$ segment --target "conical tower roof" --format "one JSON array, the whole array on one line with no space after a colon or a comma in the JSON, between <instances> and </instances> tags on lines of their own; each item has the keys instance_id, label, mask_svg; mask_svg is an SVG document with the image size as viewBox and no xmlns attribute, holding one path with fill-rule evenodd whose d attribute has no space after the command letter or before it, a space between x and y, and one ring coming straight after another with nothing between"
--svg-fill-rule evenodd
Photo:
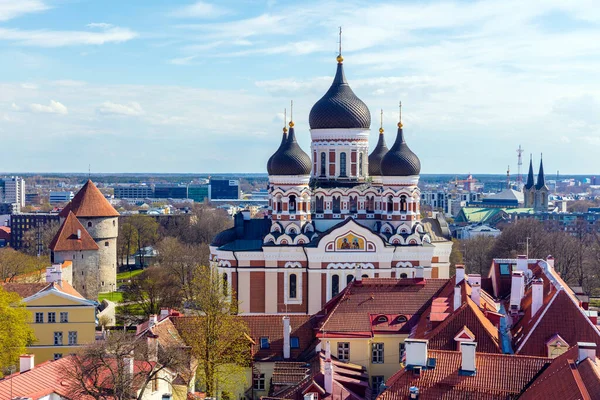
<instances>
[{"instance_id":1,"label":"conical tower roof","mask_svg":"<svg viewBox=\"0 0 600 400\"><path fill-rule=\"evenodd\" d=\"M541 158L540 162L540 165L538 174L537 181L535 186L537 190L538 190L546 186L545 181L545 176L543 166L543 160Z\"/></svg>"},{"instance_id":2,"label":"conical tower roof","mask_svg":"<svg viewBox=\"0 0 600 400\"><path fill-rule=\"evenodd\" d=\"M531 189L533 186L534 188L534 175L533 168L532 159L530 156L530 162L528 176L527 181L524 187L526 189Z\"/></svg>"},{"instance_id":3,"label":"conical tower roof","mask_svg":"<svg viewBox=\"0 0 600 400\"><path fill-rule=\"evenodd\" d=\"M75 196L71 202L61 211L60 216L66 218L71 211L77 218L112 217L117 217L119 214L89 178L88 180Z\"/></svg>"},{"instance_id":4,"label":"conical tower roof","mask_svg":"<svg viewBox=\"0 0 600 400\"><path fill-rule=\"evenodd\" d=\"M386 144L383 129L381 128L377 144L375 148L368 158L369 171L369 176L382 176L381 167L381 162L383 158L387 153L389 151Z\"/></svg>"},{"instance_id":5,"label":"conical tower roof","mask_svg":"<svg viewBox=\"0 0 600 400\"><path fill-rule=\"evenodd\" d=\"M49 245L49 249L53 251L71 251L94 250L98 250L98 245L79 221L73 212L69 211L65 220L57 233Z\"/></svg>"}]
</instances>

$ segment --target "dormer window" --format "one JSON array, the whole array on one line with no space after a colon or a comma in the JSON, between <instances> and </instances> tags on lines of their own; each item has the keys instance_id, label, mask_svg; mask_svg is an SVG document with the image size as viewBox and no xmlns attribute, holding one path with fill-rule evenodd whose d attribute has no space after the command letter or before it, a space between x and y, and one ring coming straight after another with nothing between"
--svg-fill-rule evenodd
<instances>
[{"instance_id":1,"label":"dormer window","mask_svg":"<svg viewBox=\"0 0 600 400\"><path fill-rule=\"evenodd\" d=\"M261 337L260 340L260 349L269 349L270 347L269 338L267 337Z\"/></svg>"},{"instance_id":2,"label":"dormer window","mask_svg":"<svg viewBox=\"0 0 600 400\"><path fill-rule=\"evenodd\" d=\"M299 342L299 338L294 336L293 336L291 337L290 338L290 348L293 349L297 349L300 347Z\"/></svg>"},{"instance_id":3,"label":"dormer window","mask_svg":"<svg viewBox=\"0 0 600 400\"><path fill-rule=\"evenodd\" d=\"M405 323L407 320L406 316L402 315L401 315L397 317L396 320L397 323Z\"/></svg>"},{"instance_id":4,"label":"dormer window","mask_svg":"<svg viewBox=\"0 0 600 400\"><path fill-rule=\"evenodd\" d=\"M387 316L383 316L384 315L377 317L376 323L380 323L388 322L388 320Z\"/></svg>"}]
</instances>

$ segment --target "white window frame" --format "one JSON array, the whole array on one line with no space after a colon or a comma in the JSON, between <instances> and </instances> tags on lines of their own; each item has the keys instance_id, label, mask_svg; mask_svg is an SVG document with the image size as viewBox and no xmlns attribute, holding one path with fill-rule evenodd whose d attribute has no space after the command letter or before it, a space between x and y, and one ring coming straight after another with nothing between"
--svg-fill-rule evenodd
<instances>
[{"instance_id":1,"label":"white window frame","mask_svg":"<svg viewBox=\"0 0 600 400\"><path fill-rule=\"evenodd\" d=\"M49 312L48 311L47 316L48 323L56 323L56 312ZM52 314L52 318L50 317Z\"/></svg>"},{"instance_id":2,"label":"white window frame","mask_svg":"<svg viewBox=\"0 0 600 400\"><path fill-rule=\"evenodd\" d=\"M68 344L71 345L77 345L78 343L78 332L76 331L69 331L68 334Z\"/></svg>"},{"instance_id":3,"label":"white window frame","mask_svg":"<svg viewBox=\"0 0 600 400\"><path fill-rule=\"evenodd\" d=\"M42 312L36 312L34 316L35 318L35 323L39 324L44 323L44 313ZM37 318L40 317L42 318Z\"/></svg>"},{"instance_id":4,"label":"white window frame","mask_svg":"<svg viewBox=\"0 0 600 400\"><path fill-rule=\"evenodd\" d=\"M55 331L53 336L53 340L54 346L62 346L64 342L63 333L62 331ZM59 338L60 338L60 340L56 340Z\"/></svg>"},{"instance_id":5,"label":"white window frame","mask_svg":"<svg viewBox=\"0 0 600 400\"><path fill-rule=\"evenodd\" d=\"M284 267L285 268L284 275L284 304L303 304L303 271L302 266L300 262L287 262ZM296 274L296 298L289 298L289 275Z\"/></svg>"},{"instance_id":6,"label":"white window frame","mask_svg":"<svg viewBox=\"0 0 600 400\"><path fill-rule=\"evenodd\" d=\"M384 364L384 343L382 342L375 342L371 344L371 363L374 364Z\"/></svg>"},{"instance_id":7,"label":"white window frame","mask_svg":"<svg viewBox=\"0 0 600 400\"><path fill-rule=\"evenodd\" d=\"M254 390L261 391L267 390L266 389L266 382L265 375L264 373L260 373L259 372L258 377L254 377L253 382L253 386Z\"/></svg>"},{"instance_id":8,"label":"white window frame","mask_svg":"<svg viewBox=\"0 0 600 400\"><path fill-rule=\"evenodd\" d=\"M60 323L67 323L69 322L69 318L68 314L70 313L66 312L60 312Z\"/></svg>"},{"instance_id":9,"label":"white window frame","mask_svg":"<svg viewBox=\"0 0 600 400\"><path fill-rule=\"evenodd\" d=\"M349 362L350 360L350 342L338 342L338 358L340 361Z\"/></svg>"}]
</instances>

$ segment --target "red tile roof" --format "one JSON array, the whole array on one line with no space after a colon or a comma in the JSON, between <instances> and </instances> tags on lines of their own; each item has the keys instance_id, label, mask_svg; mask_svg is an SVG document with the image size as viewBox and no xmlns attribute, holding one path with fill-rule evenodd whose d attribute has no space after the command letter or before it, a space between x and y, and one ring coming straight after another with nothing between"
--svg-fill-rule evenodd
<instances>
[{"instance_id":1,"label":"red tile roof","mask_svg":"<svg viewBox=\"0 0 600 400\"><path fill-rule=\"evenodd\" d=\"M60 216L65 218L69 212L73 212L78 217L90 218L97 217L117 217L119 214L94 184L90 179L86 183L74 197L72 201L61 211Z\"/></svg>"},{"instance_id":2,"label":"red tile roof","mask_svg":"<svg viewBox=\"0 0 600 400\"><path fill-rule=\"evenodd\" d=\"M17 293L20 297L25 298L32 296L43 291L46 291L54 288L59 291L79 298L84 299L84 297L71 286L68 282L63 280L60 284L56 282L50 283L43 282L37 283L0 283L4 290Z\"/></svg>"},{"instance_id":3,"label":"red tile roof","mask_svg":"<svg viewBox=\"0 0 600 400\"><path fill-rule=\"evenodd\" d=\"M379 400L401 400L408 399L410 386L415 386L419 388L419 400L465 400L469 399L486 400L503 400L516 398L523 389L551 360L546 358L482 353L476 353L476 373L471 376L460 374L461 362L461 352L455 351L432 350L428 352L428 357L436 359L435 368L423 370L419 376L412 371L403 369L389 379L386 384L389 388L379 396Z\"/></svg>"},{"instance_id":4,"label":"red tile roof","mask_svg":"<svg viewBox=\"0 0 600 400\"><path fill-rule=\"evenodd\" d=\"M395 333L409 333L412 326L416 324L420 315L426 308L431 300L449 280L445 279L428 279L424 280L381 278L367 279L360 281L353 281L335 301L332 307L319 327L319 336L327 337L333 335L358 335L371 336L376 332ZM388 317L388 322L381 324L374 323L379 315ZM399 323L397 318L401 316L406 317L406 322Z\"/></svg>"},{"instance_id":5,"label":"red tile roof","mask_svg":"<svg viewBox=\"0 0 600 400\"><path fill-rule=\"evenodd\" d=\"M100 249L94 240L79 221L73 212L69 212L65 220L48 247L53 251L71 251L94 250Z\"/></svg>"},{"instance_id":6,"label":"red tile roof","mask_svg":"<svg viewBox=\"0 0 600 400\"><path fill-rule=\"evenodd\" d=\"M578 352L578 348L576 345L552 361L551 365L530 385L520 398L524 400L545 399L577 400L600 399L600 368L599 370L600 359L596 358L592 360L588 358L577 364Z\"/></svg>"},{"instance_id":7,"label":"red tile roof","mask_svg":"<svg viewBox=\"0 0 600 400\"><path fill-rule=\"evenodd\" d=\"M29 397L35 400L48 395L54 393L64 396L68 394L71 381L65 377L65 369L71 366L69 356L58 360L45 362L24 373L17 373L0 380L0 399L9 399L12 392L13 398L18 397Z\"/></svg>"}]
</instances>

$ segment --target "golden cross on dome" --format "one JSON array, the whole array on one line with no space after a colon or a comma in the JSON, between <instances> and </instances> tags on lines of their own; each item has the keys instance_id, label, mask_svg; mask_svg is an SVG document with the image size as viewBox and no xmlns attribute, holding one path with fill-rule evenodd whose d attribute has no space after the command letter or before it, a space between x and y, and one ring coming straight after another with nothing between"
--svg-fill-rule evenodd
<instances>
[{"instance_id":1,"label":"golden cross on dome","mask_svg":"<svg viewBox=\"0 0 600 400\"><path fill-rule=\"evenodd\" d=\"M400 100L399 105L399 118L398 127L401 128L403 127L402 120L402 104Z\"/></svg>"},{"instance_id":2,"label":"golden cross on dome","mask_svg":"<svg viewBox=\"0 0 600 400\"><path fill-rule=\"evenodd\" d=\"M383 126L383 111L381 108L380 115L380 128L379 130L380 134L383 134L384 131Z\"/></svg>"},{"instance_id":3,"label":"golden cross on dome","mask_svg":"<svg viewBox=\"0 0 600 400\"><path fill-rule=\"evenodd\" d=\"M338 63L342 63L343 62L342 49L342 28L340 25L339 30L339 50L337 58Z\"/></svg>"},{"instance_id":4,"label":"golden cross on dome","mask_svg":"<svg viewBox=\"0 0 600 400\"><path fill-rule=\"evenodd\" d=\"M291 100L290 115L290 120L289 124L290 128L294 127L293 116L293 100Z\"/></svg>"},{"instance_id":5,"label":"golden cross on dome","mask_svg":"<svg viewBox=\"0 0 600 400\"><path fill-rule=\"evenodd\" d=\"M284 108L284 123L283 132L286 133L287 133L287 110L288 109Z\"/></svg>"}]
</instances>

